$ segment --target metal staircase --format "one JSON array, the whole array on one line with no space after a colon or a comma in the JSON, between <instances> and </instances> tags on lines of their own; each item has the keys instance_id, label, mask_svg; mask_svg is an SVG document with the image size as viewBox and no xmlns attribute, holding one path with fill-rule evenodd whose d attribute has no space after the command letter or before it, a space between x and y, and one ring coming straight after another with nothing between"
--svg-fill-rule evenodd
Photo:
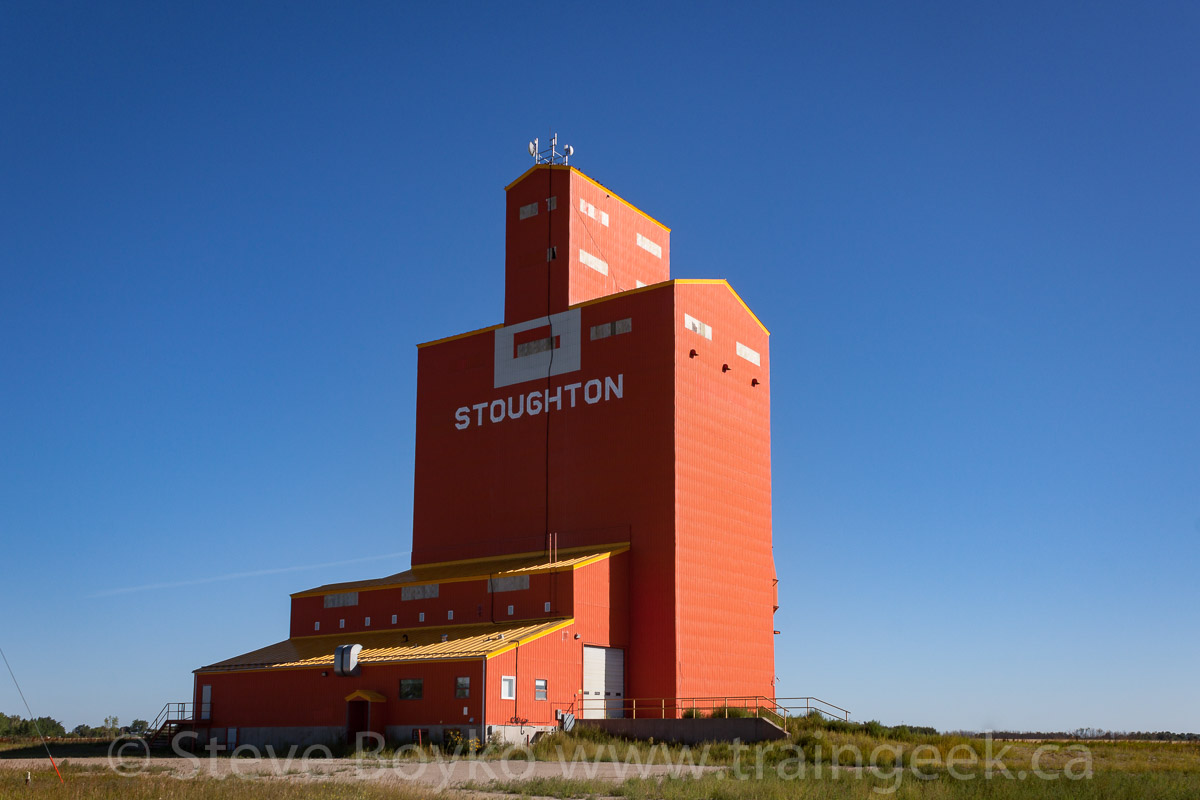
<instances>
[{"instance_id":1,"label":"metal staircase","mask_svg":"<svg viewBox=\"0 0 1200 800\"><path fill-rule=\"evenodd\" d=\"M177 703L166 703L150 726L146 739L147 745L152 748L169 746L177 734L183 731L192 729L194 725L193 702L179 702Z\"/></svg>"}]
</instances>

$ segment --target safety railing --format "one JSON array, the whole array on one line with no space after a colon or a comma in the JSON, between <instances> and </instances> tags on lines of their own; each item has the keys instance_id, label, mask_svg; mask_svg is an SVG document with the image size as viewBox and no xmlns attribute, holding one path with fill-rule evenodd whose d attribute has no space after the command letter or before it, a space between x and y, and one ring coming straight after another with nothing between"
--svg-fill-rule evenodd
<instances>
[{"instance_id":1,"label":"safety railing","mask_svg":"<svg viewBox=\"0 0 1200 800\"><path fill-rule=\"evenodd\" d=\"M764 717L782 728L788 717L804 716L815 712L829 719L849 720L851 711L815 697L770 698L763 696L711 696L702 697L614 698L578 698L569 705L570 712L583 719L594 718L618 718L648 719Z\"/></svg>"}]
</instances>

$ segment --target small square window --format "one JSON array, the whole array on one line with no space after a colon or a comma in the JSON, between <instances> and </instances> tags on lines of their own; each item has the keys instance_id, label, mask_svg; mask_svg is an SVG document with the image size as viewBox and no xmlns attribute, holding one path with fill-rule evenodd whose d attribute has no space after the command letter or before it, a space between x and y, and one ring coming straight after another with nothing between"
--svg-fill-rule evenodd
<instances>
[{"instance_id":1,"label":"small square window","mask_svg":"<svg viewBox=\"0 0 1200 800\"><path fill-rule=\"evenodd\" d=\"M398 620L398 616L394 614L391 617L391 624L396 625Z\"/></svg>"},{"instance_id":2,"label":"small square window","mask_svg":"<svg viewBox=\"0 0 1200 800\"><path fill-rule=\"evenodd\" d=\"M425 613L420 611L418 617L419 615L418 621L420 622L424 622L425 620Z\"/></svg>"},{"instance_id":3,"label":"small square window","mask_svg":"<svg viewBox=\"0 0 1200 800\"><path fill-rule=\"evenodd\" d=\"M449 620L453 620L454 616L454 614L453 610L448 610L447 613L447 619Z\"/></svg>"},{"instance_id":4,"label":"small square window","mask_svg":"<svg viewBox=\"0 0 1200 800\"><path fill-rule=\"evenodd\" d=\"M511 604L507 606L507 611L508 615L514 615L514 605L512 605Z\"/></svg>"},{"instance_id":5,"label":"small square window","mask_svg":"<svg viewBox=\"0 0 1200 800\"><path fill-rule=\"evenodd\" d=\"M456 679L455 698L468 698L470 695L470 677L457 677Z\"/></svg>"},{"instance_id":6,"label":"small square window","mask_svg":"<svg viewBox=\"0 0 1200 800\"><path fill-rule=\"evenodd\" d=\"M319 632L320 628L320 623L321 622L317 621L314 624L314 630Z\"/></svg>"},{"instance_id":7,"label":"small square window","mask_svg":"<svg viewBox=\"0 0 1200 800\"><path fill-rule=\"evenodd\" d=\"M399 696L401 700L419 700L423 698L423 679L417 678L412 679L401 679L400 682Z\"/></svg>"},{"instance_id":8,"label":"small square window","mask_svg":"<svg viewBox=\"0 0 1200 800\"><path fill-rule=\"evenodd\" d=\"M364 621L364 625L365 627L369 627L371 623L371 617L367 616Z\"/></svg>"},{"instance_id":9,"label":"small square window","mask_svg":"<svg viewBox=\"0 0 1200 800\"><path fill-rule=\"evenodd\" d=\"M511 700L515 698L516 681L515 676L502 676L501 681L501 699Z\"/></svg>"},{"instance_id":10,"label":"small square window","mask_svg":"<svg viewBox=\"0 0 1200 800\"><path fill-rule=\"evenodd\" d=\"M535 700L539 700L542 701L547 700L548 691L547 680L545 679L535 679Z\"/></svg>"},{"instance_id":11,"label":"small square window","mask_svg":"<svg viewBox=\"0 0 1200 800\"><path fill-rule=\"evenodd\" d=\"M345 620L340 618L339 623L339 628L344 628L345 626Z\"/></svg>"},{"instance_id":12,"label":"small square window","mask_svg":"<svg viewBox=\"0 0 1200 800\"><path fill-rule=\"evenodd\" d=\"M551 604L548 600L544 604L544 611L548 614L551 610Z\"/></svg>"}]
</instances>

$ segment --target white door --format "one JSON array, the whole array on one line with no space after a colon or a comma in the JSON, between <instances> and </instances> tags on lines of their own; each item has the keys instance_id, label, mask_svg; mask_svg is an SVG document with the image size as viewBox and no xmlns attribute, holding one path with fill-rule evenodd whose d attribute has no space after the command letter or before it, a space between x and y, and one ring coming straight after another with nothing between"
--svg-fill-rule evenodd
<instances>
[{"instance_id":1,"label":"white door","mask_svg":"<svg viewBox=\"0 0 1200 800\"><path fill-rule=\"evenodd\" d=\"M624 653L622 649L584 646L584 677L582 709L582 718L587 719L624 717Z\"/></svg>"}]
</instances>

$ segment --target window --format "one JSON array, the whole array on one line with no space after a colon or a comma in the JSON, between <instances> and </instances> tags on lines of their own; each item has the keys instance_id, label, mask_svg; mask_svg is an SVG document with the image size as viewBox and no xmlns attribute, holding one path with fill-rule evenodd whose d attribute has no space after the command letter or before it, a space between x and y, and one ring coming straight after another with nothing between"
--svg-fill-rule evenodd
<instances>
[{"instance_id":1,"label":"window","mask_svg":"<svg viewBox=\"0 0 1200 800\"><path fill-rule=\"evenodd\" d=\"M324 596L324 608L345 607L354 606L358 605L358 592L349 592L345 593L329 594Z\"/></svg>"},{"instance_id":2,"label":"window","mask_svg":"<svg viewBox=\"0 0 1200 800\"><path fill-rule=\"evenodd\" d=\"M314 631L319 631L320 629L320 623L321 622L317 621L314 624Z\"/></svg>"},{"instance_id":3,"label":"window","mask_svg":"<svg viewBox=\"0 0 1200 800\"><path fill-rule=\"evenodd\" d=\"M662 255L662 247L656 243L639 233L636 238L637 246L645 250L656 257L661 259Z\"/></svg>"},{"instance_id":4,"label":"window","mask_svg":"<svg viewBox=\"0 0 1200 800\"><path fill-rule=\"evenodd\" d=\"M447 619L449 620L453 620L454 616L454 614L453 610L448 610L447 613Z\"/></svg>"},{"instance_id":5,"label":"window","mask_svg":"<svg viewBox=\"0 0 1200 800\"><path fill-rule=\"evenodd\" d=\"M423 698L423 679L416 678L400 680L399 698L402 700L418 700Z\"/></svg>"},{"instance_id":6,"label":"window","mask_svg":"<svg viewBox=\"0 0 1200 800\"><path fill-rule=\"evenodd\" d=\"M455 698L468 698L470 695L470 677L456 677Z\"/></svg>"},{"instance_id":7,"label":"window","mask_svg":"<svg viewBox=\"0 0 1200 800\"><path fill-rule=\"evenodd\" d=\"M516 689L515 676L502 676L501 681L501 699L510 700L515 699Z\"/></svg>"},{"instance_id":8,"label":"window","mask_svg":"<svg viewBox=\"0 0 1200 800\"><path fill-rule=\"evenodd\" d=\"M548 614L551 610L551 604L548 600L544 604L544 611Z\"/></svg>"},{"instance_id":9,"label":"window","mask_svg":"<svg viewBox=\"0 0 1200 800\"><path fill-rule=\"evenodd\" d=\"M539 700L543 701L547 700L548 688L546 679L537 679L535 682L535 700Z\"/></svg>"},{"instance_id":10,"label":"window","mask_svg":"<svg viewBox=\"0 0 1200 800\"><path fill-rule=\"evenodd\" d=\"M339 623L339 628L344 628L345 626L345 620L340 618Z\"/></svg>"},{"instance_id":11,"label":"window","mask_svg":"<svg viewBox=\"0 0 1200 800\"><path fill-rule=\"evenodd\" d=\"M712 340L712 327L685 313L684 317L685 327L689 330L700 335L709 340Z\"/></svg>"},{"instance_id":12,"label":"window","mask_svg":"<svg viewBox=\"0 0 1200 800\"><path fill-rule=\"evenodd\" d=\"M412 586L405 586L401 588L401 601L407 601L436 598L439 596L440 584L432 583L434 584L424 584Z\"/></svg>"},{"instance_id":13,"label":"window","mask_svg":"<svg viewBox=\"0 0 1200 800\"><path fill-rule=\"evenodd\" d=\"M424 622L425 620L425 613L423 612L419 612L418 619L419 622Z\"/></svg>"},{"instance_id":14,"label":"window","mask_svg":"<svg viewBox=\"0 0 1200 800\"><path fill-rule=\"evenodd\" d=\"M391 617L391 624L395 625L396 623L397 625L398 616L394 614Z\"/></svg>"},{"instance_id":15,"label":"window","mask_svg":"<svg viewBox=\"0 0 1200 800\"><path fill-rule=\"evenodd\" d=\"M368 628L371 624L371 617L367 616L364 621L364 626Z\"/></svg>"},{"instance_id":16,"label":"window","mask_svg":"<svg viewBox=\"0 0 1200 800\"><path fill-rule=\"evenodd\" d=\"M514 615L514 605L512 605L511 604L507 606L507 611L508 615Z\"/></svg>"},{"instance_id":17,"label":"window","mask_svg":"<svg viewBox=\"0 0 1200 800\"><path fill-rule=\"evenodd\" d=\"M489 592L497 593L513 591L526 590L530 588L530 575L522 575L493 578L489 579L488 588Z\"/></svg>"},{"instance_id":18,"label":"window","mask_svg":"<svg viewBox=\"0 0 1200 800\"><path fill-rule=\"evenodd\" d=\"M738 356L758 366L761 366L760 354L756 351L743 344L740 342L736 342L736 352Z\"/></svg>"}]
</instances>

